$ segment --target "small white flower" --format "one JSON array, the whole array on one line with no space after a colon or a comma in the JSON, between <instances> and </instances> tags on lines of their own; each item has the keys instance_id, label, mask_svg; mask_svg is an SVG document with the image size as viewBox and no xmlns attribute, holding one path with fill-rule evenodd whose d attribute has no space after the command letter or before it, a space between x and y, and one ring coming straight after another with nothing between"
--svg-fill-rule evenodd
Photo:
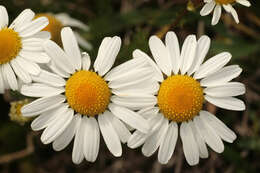
<instances>
[{"instance_id":1,"label":"small white flower","mask_svg":"<svg viewBox=\"0 0 260 173\"><path fill-rule=\"evenodd\" d=\"M60 32L63 27L66 26L80 29L84 31L89 31L89 27L87 25L80 21L76 19L69 16L68 14L64 13L55 14L49 13L40 13L36 15L36 19L38 17L43 17L41 16L47 17L49 21L49 25L43 30L48 31L51 33L52 40L59 44L61 44ZM81 36L78 32L74 31L73 31L78 43L79 43L80 46L87 50L91 50L92 49L92 45L87 41L86 41L84 37Z\"/></svg>"},{"instance_id":2,"label":"small white flower","mask_svg":"<svg viewBox=\"0 0 260 173\"><path fill-rule=\"evenodd\" d=\"M137 129L143 133L147 133L149 128L147 121L142 117L132 110L138 109L153 105L156 101L156 97L148 95L146 88L157 85L150 82L144 83L141 82L148 81L152 76L152 72L145 60L141 58L133 59L110 70L114 63L121 46L121 39L117 36L104 38L100 46L97 57L93 65L93 72L91 69L90 57L85 53L81 54L75 37L71 29L67 27L62 29L61 35L64 51L56 44L50 40L46 41L43 46L48 55L53 59L51 68L55 73L43 71L37 76L33 76L34 83L22 86L21 93L27 96L40 98L27 105L22 108L22 114L29 117L36 115L40 115L32 122L31 126L33 130L38 130L45 129L42 134L41 139L44 144L48 144L52 142L54 150L59 151L65 148L75 136L72 157L73 162L77 164L81 163L84 158L88 161L93 162L96 160L99 151L100 135L100 131L109 150L114 156L119 157L122 153L122 149L120 141L124 143L127 141L131 134L125 124ZM142 103L139 98L144 98Z\"/></svg>"},{"instance_id":3,"label":"small white flower","mask_svg":"<svg viewBox=\"0 0 260 173\"><path fill-rule=\"evenodd\" d=\"M221 16L221 10L222 12L221 5L225 10L226 12L231 13L236 23L239 23L238 15L234 8L232 7L232 3L238 3L247 7L251 6L250 2L247 0L204 0L205 4L206 3L203 7L200 12L201 16L205 16L209 14L214 10L212 20L212 25L216 25L218 22Z\"/></svg>"},{"instance_id":4,"label":"small white flower","mask_svg":"<svg viewBox=\"0 0 260 173\"><path fill-rule=\"evenodd\" d=\"M149 46L156 63L156 64L143 52L139 50L135 50L133 54L135 58L143 58L149 61L154 71L154 75L155 83L161 84L154 96L158 97L156 105L139 111L140 114L147 119L151 127L148 134L145 134L140 131L136 130L129 139L128 144L129 148L135 148L143 144L142 151L145 156L150 157L159 147L158 158L159 162L163 164L167 163L173 154L178 136L178 122L180 125L180 136L182 141L184 153L187 161L190 165L194 165L198 164L200 158L208 158L208 152L206 144L219 153L223 152L224 148L223 140L232 143L236 138L236 134L232 131L214 115L206 111L202 111L204 99L205 100L221 108L240 111L245 110L244 102L234 97L245 93L245 88L243 84L238 82L229 82L234 78L238 76L243 70L237 65L231 65L224 67L231 60L231 54L227 52L221 53L211 58L202 64L210 46L210 40L208 36L203 36L197 41L195 35L190 35L186 38L180 51L178 40L174 32L168 32L165 39L166 45L156 36L152 36L149 41Z\"/></svg>"},{"instance_id":5,"label":"small white flower","mask_svg":"<svg viewBox=\"0 0 260 173\"><path fill-rule=\"evenodd\" d=\"M44 27L48 25L48 19L44 17L38 18L37 20L33 20L34 16L35 16L34 12L29 9L24 10L11 24L8 28L9 20L7 11L4 6L0 6L0 93L3 93L5 89L18 90L18 86L17 77L21 79L25 83L30 83L32 80L30 75L38 75L40 72L40 67L36 63L45 63L49 62L49 58L44 52L41 45L45 40L50 38L50 33L41 31Z\"/></svg>"}]
</instances>

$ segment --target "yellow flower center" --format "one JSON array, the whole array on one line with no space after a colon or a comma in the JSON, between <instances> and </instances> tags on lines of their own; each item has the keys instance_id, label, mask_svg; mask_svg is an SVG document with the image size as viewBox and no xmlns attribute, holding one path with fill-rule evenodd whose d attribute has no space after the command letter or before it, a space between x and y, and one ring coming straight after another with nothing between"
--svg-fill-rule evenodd
<instances>
[{"instance_id":1,"label":"yellow flower center","mask_svg":"<svg viewBox=\"0 0 260 173\"><path fill-rule=\"evenodd\" d=\"M43 31L47 31L50 32L51 36L51 39L55 42L61 46L61 37L60 33L62 28L63 28L63 25L58 19L51 15L44 13L40 13L36 15L35 18L43 17L47 17L49 21L49 23L43 30Z\"/></svg>"},{"instance_id":2,"label":"yellow flower center","mask_svg":"<svg viewBox=\"0 0 260 173\"><path fill-rule=\"evenodd\" d=\"M107 83L105 82L106 81L94 72L83 70L75 73L69 78L66 84L65 90L65 94L68 102L71 108L75 110L77 112L83 115L94 116L104 112L109 104L111 93Z\"/></svg>"},{"instance_id":3,"label":"yellow flower center","mask_svg":"<svg viewBox=\"0 0 260 173\"><path fill-rule=\"evenodd\" d=\"M225 4L225 5L228 4L235 2L237 0L215 0L216 2L217 3L222 5Z\"/></svg>"},{"instance_id":4,"label":"yellow flower center","mask_svg":"<svg viewBox=\"0 0 260 173\"><path fill-rule=\"evenodd\" d=\"M4 64L10 61L16 57L20 51L22 47L22 44L21 39L18 34L17 32L16 32L12 29L6 28L2 28L4 29L0 29L0 64Z\"/></svg>"},{"instance_id":5,"label":"yellow flower center","mask_svg":"<svg viewBox=\"0 0 260 173\"><path fill-rule=\"evenodd\" d=\"M181 122L191 120L194 116L198 115L199 111L202 109L204 98L203 94L203 90L200 85L200 83L195 80L191 77L186 75L175 75L169 77L165 80L161 84L157 98L158 100L158 105L160 109L164 116L170 120L177 122Z\"/></svg>"}]
</instances>

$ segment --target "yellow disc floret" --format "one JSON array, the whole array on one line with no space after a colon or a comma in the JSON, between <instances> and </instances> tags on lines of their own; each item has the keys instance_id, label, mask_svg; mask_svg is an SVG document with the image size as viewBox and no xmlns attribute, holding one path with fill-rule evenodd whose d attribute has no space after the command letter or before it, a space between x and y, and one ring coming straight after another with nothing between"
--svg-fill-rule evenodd
<instances>
[{"instance_id":1,"label":"yellow disc floret","mask_svg":"<svg viewBox=\"0 0 260 173\"><path fill-rule=\"evenodd\" d=\"M49 23L43 30L43 31L47 31L50 32L51 36L51 39L55 42L61 46L61 38L60 34L62 27L63 29L63 24L56 18L52 15L44 13L40 13L36 15L35 18L43 17L47 17L49 21Z\"/></svg>"},{"instance_id":2,"label":"yellow disc floret","mask_svg":"<svg viewBox=\"0 0 260 173\"><path fill-rule=\"evenodd\" d=\"M77 112L83 115L94 116L104 112L109 104L111 93L107 83L105 82L106 81L94 72L82 70L75 73L69 78L66 84L65 91L65 93L69 106Z\"/></svg>"},{"instance_id":3,"label":"yellow disc floret","mask_svg":"<svg viewBox=\"0 0 260 173\"><path fill-rule=\"evenodd\" d=\"M165 80L162 83L160 87L157 99L158 99L158 105L163 115L170 120L177 122L181 122L191 120L194 116L198 115L199 111L202 109L204 98L203 94L203 90L198 82L191 77L186 75L175 75L169 77Z\"/></svg>"},{"instance_id":4,"label":"yellow disc floret","mask_svg":"<svg viewBox=\"0 0 260 173\"><path fill-rule=\"evenodd\" d=\"M4 29L0 29L0 64L4 64L10 61L16 57L20 51L22 47L22 44L21 39L17 32L16 32L12 29L6 28L2 28Z\"/></svg>"},{"instance_id":5,"label":"yellow disc floret","mask_svg":"<svg viewBox=\"0 0 260 173\"><path fill-rule=\"evenodd\" d=\"M236 1L237 0L215 0L216 2L217 3L223 5L224 4L225 5L230 4Z\"/></svg>"}]
</instances>

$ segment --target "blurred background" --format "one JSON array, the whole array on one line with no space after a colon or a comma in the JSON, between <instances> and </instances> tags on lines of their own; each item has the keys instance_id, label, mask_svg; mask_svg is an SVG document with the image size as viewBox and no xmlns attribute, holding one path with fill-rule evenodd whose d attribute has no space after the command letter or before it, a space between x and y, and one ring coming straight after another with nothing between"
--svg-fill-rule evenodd
<instances>
[{"instance_id":1,"label":"blurred background","mask_svg":"<svg viewBox=\"0 0 260 173\"><path fill-rule=\"evenodd\" d=\"M217 172L226 173L260 173L260 167L260 43L260 0L250 0L252 6L249 8L236 4L235 8L239 14L240 23L236 24L230 15L223 13L220 22L215 26L210 26L212 14L206 17L200 17L199 12L203 4L201 0L85 0L0 0L0 4L6 6L11 22L24 8L30 8L36 13L66 13L88 25L90 31L76 30L92 45L93 49L87 51L94 60L103 37L117 35L121 37L123 41L122 48L119 54L117 64L124 62L132 57L132 50L138 48L150 54L148 47L148 40L150 36L155 34L163 39L166 32L171 29L176 32L181 43L187 35L192 34L199 36L206 34L212 38L211 48L207 58L224 51L229 51L233 56L230 64L238 64L243 68L243 72L236 80L246 84L247 93L240 98L246 103L247 110L243 112L228 111L214 107L207 103L206 108L217 115L228 126L235 131L238 137L233 144L225 143L225 150L221 155L211 151L208 159L201 159L199 165L191 167L186 163L183 153L182 146L179 139L173 156L167 165L162 165L157 162L157 153L148 159L141 154L141 149L132 150L123 145L123 157L115 158L109 152L101 137L101 146L98 158L94 164L84 161L79 165L74 165L71 159L72 145L61 152L55 152L50 145L43 145L40 140L40 132L33 132L30 128L30 123L20 124L10 120L9 114L10 106L10 94L1 95L0 100L1 113L0 118L0 173L79 173L83 172L94 173L99 172L112 173L159 173L202 172L213 173Z\"/></svg>"}]
</instances>

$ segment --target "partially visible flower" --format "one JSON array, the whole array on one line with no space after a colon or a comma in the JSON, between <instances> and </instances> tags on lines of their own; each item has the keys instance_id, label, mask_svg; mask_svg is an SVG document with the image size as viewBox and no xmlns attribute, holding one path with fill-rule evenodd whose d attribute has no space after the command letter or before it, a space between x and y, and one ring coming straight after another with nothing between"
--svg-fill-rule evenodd
<instances>
[{"instance_id":1,"label":"partially visible flower","mask_svg":"<svg viewBox=\"0 0 260 173\"><path fill-rule=\"evenodd\" d=\"M203 7L200 12L201 16L205 16L209 14L214 10L212 20L212 25L216 25L218 22L221 16L222 10L221 5L225 10L226 12L231 13L236 23L239 23L238 15L234 8L232 6L233 3L238 3L247 7L251 6L250 2L247 0L204 0L205 4L206 3Z\"/></svg>"},{"instance_id":2,"label":"partially visible flower","mask_svg":"<svg viewBox=\"0 0 260 173\"><path fill-rule=\"evenodd\" d=\"M143 58L150 62L154 72L155 83L161 84L156 93L151 95L157 97L157 104L153 107L148 107L139 111L139 114L146 118L150 124L150 128L149 133L145 134L137 130L133 134L128 141L129 148L135 148L143 144L142 149L143 154L148 157L152 155L159 147L158 156L159 163L165 164L169 161L173 154L178 137L180 135L186 160L191 165L195 165L199 163L199 158L208 158L208 152L207 145L217 152L220 153L224 151L224 145L222 140L231 143L236 139L236 134L231 130L213 114L203 110L204 101L207 101L221 108L238 111L246 110L244 102L234 97L245 93L245 87L242 83L236 82L231 82L231 80L238 76L243 70L237 65L231 65L224 67L231 59L231 54L227 52L220 53L209 59L203 63L210 46L210 38L204 35L197 41L195 35L189 35L184 41L181 51L176 34L173 32L167 32L165 40L165 44L156 36L150 37L149 42L150 49L156 63L155 63L143 52L136 49L133 53L134 58Z\"/></svg>"},{"instance_id":3,"label":"partially visible flower","mask_svg":"<svg viewBox=\"0 0 260 173\"><path fill-rule=\"evenodd\" d=\"M11 120L16 122L20 124L20 125L24 125L25 123L30 121L32 119L28 117L24 117L21 112L21 108L25 105L31 102L29 99L23 99L25 100L15 101L14 101L10 103L11 105L10 109L9 116Z\"/></svg>"},{"instance_id":4,"label":"partially visible flower","mask_svg":"<svg viewBox=\"0 0 260 173\"><path fill-rule=\"evenodd\" d=\"M89 29L89 27L82 22L69 16L68 14L64 13L55 14L47 13L38 13L35 18L41 17L43 16L47 17L49 21L49 25L44 28L43 30L45 31L49 31L51 34L51 39L58 44L61 45L62 41L61 40L60 34L61 30L64 26L74 27L80 29L84 31L88 31ZM84 37L80 36L80 35L78 32L74 31L74 34L80 46L87 50L91 50L92 49L92 45L87 41L86 41Z\"/></svg>"},{"instance_id":5,"label":"partially visible flower","mask_svg":"<svg viewBox=\"0 0 260 173\"><path fill-rule=\"evenodd\" d=\"M89 55L85 53L81 54L75 37L71 29L67 27L62 29L61 34L64 51L51 40L46 41L43 46L47 53L53 60L51 65L52 73L43 70L39 75L32 78L36 82L28 85L23 85L21 89L22 95L39 98L22 108L23 115L30 117L30 116L39 115L31 124L33 130L44 130L41 137L41 141L45 144L52 143L54 150L59 151L65 148L74 139L72 159L75 164L81 163L85 157L86 161L95 162L99 151L100 136L102 135L107 147L112 154L117 157L121 156L122 152L121 142L125 143L131 134L125 125L125 123L136 129L140 130L143 133L147 133L149 129L147 121L133 110L149 106L154 105L156 101L156 97L147 95L156 89L157 83L151 84L152 71L144 59L136 58L122 64L112 69L114 63L121 46L121 39L117 36L104 38L99 48L96 60L92 67Z\"/></svg>"},{"instance_id":6,"label":"partially visible flower","mask_svg":"<svg viewBox=\"0 0 260 173\"><path fill-rule=\"evenodd\" d=\"M7 11L4 6L0 6L0 93L3 93L5 89L18 90L18 86L17 77L21 79L25 83L30 83L32 80L30 75L38 75L41 69L37 63L45 63L49 62L50 58L44 53L42 46L43 41L50 38L49 33L45 31L41 31L44 27L48 25L48 19L45 17L41 17L35 20L33 20L35 13L29 9L24 10L11 24L8 28L9 19Z\"/></svg>"}]
</instances>

